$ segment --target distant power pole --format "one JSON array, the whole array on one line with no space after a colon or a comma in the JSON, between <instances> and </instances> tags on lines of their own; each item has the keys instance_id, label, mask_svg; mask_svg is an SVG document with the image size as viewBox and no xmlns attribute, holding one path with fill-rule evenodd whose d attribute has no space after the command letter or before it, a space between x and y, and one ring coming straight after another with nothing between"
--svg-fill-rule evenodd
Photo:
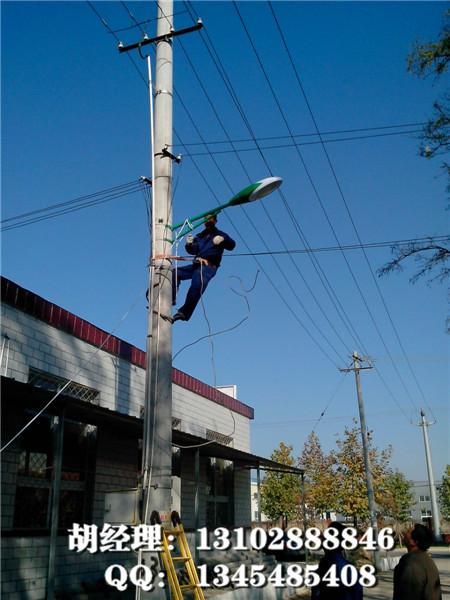
<instances>
[{"instance_id":1,"label":"distant power pole","mask_svg":"<svg viewBox=\"0 0 450 600\"><path fill-rule=\"evenodd\" d=\"M362 359L358 356L357 352L353 352L352 356L353 360L353 367L339 370L343 372L353 371L355 375L361 431L362 442L367 490L369 513L370 522L374 532L374 536L377 541L378 535L378 531L372 474L370 464L368 435L365 417L365 412L362 394L360 378L360 370L373 369L371 365L364 367L361 366ZM374 559L375 565L379 570L381 565L378 547L374 551Z\"/></svg>"},{"instance_id":2,"label":"distant power pole","mask_svg":"<svg viewBox=\"0 0 450 600\"><path fill-rule=\"evenodd\" d=\"M437 540L439 540L441 536L439 511L436 496L436 491L433 472L431 454L428 436L428 427L432 423L427 422L423 408L421 411L421 421L420 425L423 430L423 434L425 450L427 468L432 508L432 518L434 534Z\"/></svg>"}]
</instances>

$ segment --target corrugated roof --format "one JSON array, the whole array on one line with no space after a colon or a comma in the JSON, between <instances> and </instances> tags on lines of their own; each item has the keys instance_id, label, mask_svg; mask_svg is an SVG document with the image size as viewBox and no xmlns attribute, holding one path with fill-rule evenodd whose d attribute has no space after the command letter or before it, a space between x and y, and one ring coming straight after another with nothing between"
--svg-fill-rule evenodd
<instances>
[{"instance_id":1,"label":"corrugated roof","mask_svg":"<svg viewBox=\"0 0 450 600\"><path fill-rule=\"evenodd\" d=\"M142 350L115 336L72 313L20 286L14 282L2 276L1 281L1 301L17 309L73 336L142 368L146 367L146 353ZM205 383L173 367L173 383L208 399L250 419L254 419L254 409L251 407Z\"/></svg>"}]
</instances>

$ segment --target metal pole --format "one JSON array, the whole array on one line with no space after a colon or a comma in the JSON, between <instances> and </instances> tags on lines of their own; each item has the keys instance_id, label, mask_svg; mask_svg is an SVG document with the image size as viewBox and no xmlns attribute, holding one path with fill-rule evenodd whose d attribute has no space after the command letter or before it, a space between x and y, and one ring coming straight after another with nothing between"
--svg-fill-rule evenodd
<instances>
[{"instance_id":1,"label":"metal pole","mask_svg":"<svg viewBox=\"0 0 450 600\"><path fill-rule=\"evenodd\" d=\"M370 465L369 450L369 446L364 406L361 388L360 375L360 359L355 351L353 354L353 368L355 375L358 403L363 451L369 510L370 522L374 532L375 540L378 536L378 533L372 475ZM374 559L375 565L379 570L381 566L380 556L378 547L374 551Z\"/></svg>"},{"instance_id":2,"label":"metal pole","mask_svg":"<svg viewBox=\"0 0 450 600\"><path fill-rule=\"evenodd\" d=\"M200 471L200 449L196 447L195 451L194 464L194 478L195 482L194 501L194 518L195 540L195 563L198 564L199 560L199 553L198 549L199 541L199 534L198 530L199 526L199 493Z\"/></svg>"},{"instance_id":3,"label":"metal pole","mask_svg":"<svg viewBox=\"0 0 450 600\"><path fill-rule=\"evenodd\" d=\"M438 506L436 498L436 489L434 479L431 456L431 452L429 442L427 429L429 424L426 420L424 412L422 408L421 413L421 426L423 429L423 434L425 449L426 460L429 484L432 509L432 519L435 538L439 541L441 536L440 527L440 522Z\"/></svg>"},{"instance_id":4,"label":"metal pole","mask_svg":"<svg viewBox=\"0 0 450 600\"><path fill-rule=\"evenodd\" d=\"M261 485L260 472L260 468L258 465L257 470L257 520L258 524L261 524L261 494L260 489Z\"/></svg>"},{"instance_id":5,"label":"metal pole","mask_svg":"<svg viewBox=\"0 0 450 600\"><path fill-rule=\"evenodd\" d=\"M54 596L55 578L56 548L58 530L59 514L60 490L61 482L62 460L64 425L64 413L60 416L54 416L52 420L54 459L52 473L52 488L51 517L49 547L49 553L47 577L47 587L46 600L53 600Z\"/></svg>"},{"instance_id":6,"label":"metal pole","mask_svg":"<svg viewBox=\"0 0 450 600\"><path fill-rule=\"evenodd\" d=\"M302 505L303 527L304 532L306 532L307 528L307 519L306 508L305 491L305 487L304 474L302 471L301 476L301 483ZM308 550L305 546L305 563L308 564L308 559L309 557Z\"/></svg>"},{"instance_id":7,"label":"metal pole","mask_svg":"<svg viewBox=\"0 0 450 600\"><path fill-rule=\"evenodd\" d=\"M147 354L147 365L148 377L145 402L146 420L146 436L144 452L146 463L144 467L145 503L144 522L148 522L149 515L154 509L159 512L163 521L168 521L170 517L172 444L172 335L170 322L160 316L171 315L171 264L169 259L154 257L170 255L171 247L165 240L170 237L172 218L172 166L170 157L165 156L161 151L167 146L172 147L172 41L162 37L156 46L155 109L154 144L152 151L155 157L154 165L152 225L151 290L149 308L149 321L151 325L150 350ZM173 4L172 0L159 0L158 5L158 36L163 36L171 31L172 25Z\"/></svg>"}]
</instances>

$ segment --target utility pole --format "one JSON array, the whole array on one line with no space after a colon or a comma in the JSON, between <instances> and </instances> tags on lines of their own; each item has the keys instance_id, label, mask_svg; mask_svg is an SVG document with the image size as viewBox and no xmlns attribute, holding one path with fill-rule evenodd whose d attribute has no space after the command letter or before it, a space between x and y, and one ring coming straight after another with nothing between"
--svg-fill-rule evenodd
<instances>
[{"instance_id":1,"label":"utility pole","mask_svg":"<svg viewBox=\"0 0 450 600\"><path fill-rule=\"evenodd\" d=\"M201 29L203 25L200 20L194 26L177 31L173 28L173 0L159 0L157 4L157 36L151 39L145 34L140 41L127 46L120 42L118 48L120 53L138 49L141 58L147 58L150 101L152 169L152 236L150 254L149 293L149 307L148 312L143 454L142 469L142 497L143 501L142 524L151 523L151 514L157 511L164 524L170 521L171 499L172 445L172 333L171 324L172 276L171 261L167 257L171 255L172 223L172 160L180 161L167 150L172 147L173 83L173 57L172 38L187 33ZM141 49L150 43L156 45L155 85L152 89L150 57L142 56ZM153 96L155 118L153 127Z\"/></svg>"},{"instance_id":2,"label":"utility pole","mask_svg":"<svg viewBox=\"0 0 450 600\"><path fill-rule=\"evenodd\" d=\"M419 426L421 426L423 430L423 434L425 450L427 468L431 502L432 506L432 521L435 538L439 541L441 536L440 525L440 520L438 506L436 498L436 491L432 466L431 453L428 436L428 426L432 424L426 421L424 410L421 408L421 422Z\"/></svg>"},{"instance_id":3,"label":"utility pole","mask_svg":"<svg viewBox=\"0 0 450 600\"><path fill-rule=\"evenodd\" d=\"M365 416L365 412L362 394L360 376L360 371L374 368L371 366L361 366L362 359L358 356L357 352L353 352L352 356L353 362L353 367L339 370L343 372L353 371L355 376L361 432L365 471L367 490L370 524L373 529L375 541L378 539L378 532L372 474L370 465L369 450L369 443ZM374 551L374 560L376 568L380 571L381 565L378 546Z\"/></svg>"},{"instance_id":4,"label":"utility pole","mask_svg":"<svg viewBox=\"0 0 450 600\"><path fill-rule=\"evenodd\" d=\"M155 111L154 144L152 151L154 155L152 229L152 251L150 259L149 329L151 333L147 346L147 379L145 405L146 421L146 434L143 470L144 480L145 524L149 518L149 513L156 510L165 521L171 507L172 433L172 335L171 324L160 315L171 315L171 264L169 259L154 257L171 255L171 247L166 240L169 236L172 222L172 162L170 157L163 154L163 149L172 146L173 47L171 38L156 41L155 87L154 96ZM157 38L170 33L172 28L173 0L158 0Z\"/></svg>"}]
</instances>

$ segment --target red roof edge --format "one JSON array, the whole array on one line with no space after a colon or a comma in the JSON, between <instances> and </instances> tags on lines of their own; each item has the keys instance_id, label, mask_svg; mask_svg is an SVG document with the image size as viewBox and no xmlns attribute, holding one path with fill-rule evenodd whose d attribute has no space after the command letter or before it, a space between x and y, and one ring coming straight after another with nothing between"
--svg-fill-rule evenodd
<instances>
[{"instance_id":1,"label":"red roof edge","mask_svg":"<svg viewBox=\"0 0 450 600\"><path fill-rule=\"evenodd\" d=\"M1 301L52 326L114 355L124 359L142 368L146 367L146 353L140 349L115 336L24 288L1 275ZM250 419L254 419L254 409L207 384L173 367L172 373L173 383L185 388Z\"/></svg>"}]
</instances>

